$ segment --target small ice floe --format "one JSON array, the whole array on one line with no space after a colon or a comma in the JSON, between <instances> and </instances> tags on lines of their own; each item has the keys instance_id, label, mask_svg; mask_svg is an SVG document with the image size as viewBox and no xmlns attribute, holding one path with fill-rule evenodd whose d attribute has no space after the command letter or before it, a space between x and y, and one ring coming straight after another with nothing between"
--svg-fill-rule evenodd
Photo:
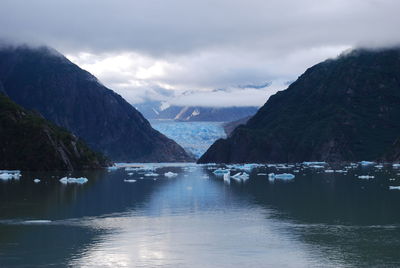
<instances>
[{"instance_id":1,"label":"small ice floe","mask_svg":"<svg viewBox=\"0 0 400 268\"><path fill-rule=\"evenodd\" d=\"M88 180L88 179L84 177L72 178L74 177L64 177L59 180L59 181L64 184L76 183L77 184L83 184L89 181Z\"/></svg>"},{"instance_id":2,"label":"small ice floe","mask_svg":"<svg viewBox=\"0 0 400 268\"><path fill-rule=\"evenodd\" d=\"M166 177L170 177L169 178L178 176L178 174L176 173L171 172L168 172L164 173L165 178Z\"/></svg>"},{"instance_id":3,"label":"small ice floe","mask_svg":"<svg viewBox=\"0 0 400 268\"><path fill-rule=\"evenodd\" d=\"M270 181L274 181L275 179L280 180L291 180L295 178L295 175L288 173L278 174L270 173L268 176L268 177Z\"/></svg>"},{"instance_id":4,"label":"small ice floe","mask_svg":"<svg viewBox=\"0 0 400 268\"><path fill-rule=\"evenodd\" d=\"M124 182L133 183L135 183L137 181L133 179L124 179Z\"/></svg>"},{"instance_id":5,"label":"small ice floe","mask_svg":"<svg viewBox=\"0 0 400 268\"><path fill-rule=\"evenodd\" d=\"M226 169L218 169L212 172L214 173L214 174L218 176L222 176L227 173L230 173L230 170Z\"/></svg>"},{"instance_id":6,"label":"small ice floe","mask_svg":"<svg viewBox=\"0 0 400 268\"><path fill-rule=\"evenodd\" d=\"M335 171L331 169L328 169L323 172L327 173L334 173Z\"/></svg>"},{"instance_id":7,"label":"small ice floe","mask_svg":"<svg viewBox=\"0 0 400 268\"><path fill-rule=\"evenodd\" d=\"M400 190L400 186L389 186L389 190Z\"/></svg>"},{"instance_id":8,"label":"small ice floe","mask_svg":"<svg viewBox=\"0 0 400 268\"><path fill-rule=\"evenodd\" d=\"M249 175L245 172L240 172L232 176L231 177L231 178L239 182L243 181L247 181L249 179Z\"/></svg>"},{"instance_id":9,"label":"small ice floe","mask_svg":"<svg viewBox=\"0 0 400 268\"><path fill-rule=\"evenodd\" d=\"M368 161L363 161L359 162L360 165L365 166L374 165L375 163L376 162Z\"/></svg>"},{"instance_id":10,"label":"small ice floe","mask_svg":"<svg viewBox=\"0 0 400 268\"><path fill-rule=\"evenodd\" d=\"M19 170L0 170L0 180L9 180L13 179L18 180L21 176L21 174Z\"/></svg>"},{"instance_id":11,"label":"small ice floe","mask_svg":"<svg viewBox=\"0 0 400 268\"><path fill-rule=\"evenodd\" d=\"M294 173L299 173L301 171L299 170L293 170Z\"/></svg>"},{"instance_id":12,"label":"small ice floe","mask_svg":"<svg viewBox=\"0 0 400 268\"><path fill-rule=\"evenodd\" d=\"M335 170L335 173L347 173L347 171L345 170Z\"/></svg>"},{"instance_id":13,"label":"small ice floe","mask_svg":"<svg viewBox=\"0 0 400 268\"><path fill-rule=\"evenodd\" d=\"M258 173L257 176L267 176L269 174L265 173Z\"/></svg>"},{"instance_id":14,"label":"small ice floe","mask_svg":"<svg viewBox=\"0 0 400 268\"><path fill-rule=\"evenodd\" d=\"M53 221L49 220L26 220L21 223L25 224L49 224Z\"/></svg>"},{"instance_id":15,"label":"small ice floe","mask_svg":"<svg viewBox=\"0 0 400 268\"><path fill-rule=\"evenodd\" d=\"M400 168L400 164L399 163L395 163L391 165L393 166L391 167L396 168Z\"/></svg>"},{"instance_id":16,"label":"small ice floe","mask_svg":"<svg viewBox=\"0 0 400 268\"><path fill-rule=\"evenodd\" d=\"M224 173L223 176L224 181L226 182L230 182L230 172L226 173Z\"/></svg>"},{"instance_id":17,"label":"small ice floe","mask_svg":"<svg viewBox=\"0 0 400 268\"><path fill-rule=\"evenodd\" d=\"M151 172L152 173L148 173L144 174L144 176L149 177L155 177L159 176L159 174Z\"/></svg>"},{"instance_id":18,"label":"small ice floe","mask_svg":"<svg viewBox=\"0 0 400 268\"><path fill-rule=\"evenodd\" d=\"M323 166L327 164L326 162L322 162L315 161L311 162L304 162L301 164L308 166Z\"/></svg>"},{"instance_id":19,"label":"small ice floe","mask_svg":"<svg viewBox=\"0 0 400 268\"><path fill-rule=\"evenodd\" d=\"M40 183L42 181L39 179L34 179L34 183Z\"/></svg>"},{"instance_id":20,"label":"small ice floe","mask_svg":"<svg viewBox=\"0 0 400 268\"><path fill-rule=\"evenodd\" d=\"M114 165L112 166L107 167L107 169L110 173L110 171L114 171L118 169L120 167L118 167Z\"/></svg>"},{"instance_id":21,"label":"small ice floe","mask_svg":"<svg viewBox=\"0 0 400 268\"><path fill-rule=\"evenodd\" d=\"M380 164L378 165L373 166L378 169L382 169L384 166Z\"/></svg>"},{"instance_id":22,"label":"small ice floe","mask_svg":"<svg viewBox=\"0 0 400 268\"><path fill-rule=\"evenodd\" d=\"M131 172L127 174L130 176L132 176L134 174Z\"/></svg>"},{"instance_id":23,"label":"small ice floe","mask_svg":"<svg viewBox=\"0 0 400 268\"><path fill-rule=\"evenodd\" d=\"M367 175L362 175L358 176L358 178L363 179L371 179L375 178L375 176Z\"/></svg>"}]
</instances>

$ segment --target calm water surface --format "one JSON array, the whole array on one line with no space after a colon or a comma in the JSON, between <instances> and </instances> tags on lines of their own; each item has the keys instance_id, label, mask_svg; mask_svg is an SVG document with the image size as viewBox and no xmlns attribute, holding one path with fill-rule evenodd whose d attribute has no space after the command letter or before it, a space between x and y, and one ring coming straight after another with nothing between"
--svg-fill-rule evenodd
<instances>
[{"instance_id":1,"label":"calm water surface","mask_svg":"<svg viewBox=\"0 0 400 268\"><path fill-rule=\"evenodd\" d=\"M400 266L400 191L389 190L387 185L400 185L400 171L387 167L382 169L357 167L346 174L325 172L312 169L302 169L291 182L269 182L266 176L256 174L272 172L279 173L292 171L264 167L253 170L249 180L244 183L224 183L223 179L214 175L209 167L190 164L161 165L155 172L162 175L158 177L148 177L136 172L130 176L123 168L115 171L82 172L70 175L88 177L88 183L81 185L62 185L59 180L65 173L24 173L19 181L0 181L0 267L396 267ZM167 179L163 174L168 171L177 172L179 176ZM374 179L362 180L357 175L375 175ZM124 182L124 179L137 179L135 183ZM41 178L42 182L35 184L33 178Z\"/></svg>"}]
</instances>

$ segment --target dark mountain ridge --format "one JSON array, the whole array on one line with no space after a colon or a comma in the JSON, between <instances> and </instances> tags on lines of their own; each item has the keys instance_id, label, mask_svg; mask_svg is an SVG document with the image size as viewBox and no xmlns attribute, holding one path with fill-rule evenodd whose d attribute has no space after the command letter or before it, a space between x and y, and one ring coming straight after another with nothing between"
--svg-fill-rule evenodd
<instances>
[{"instance_id":1,"label":"dark mountain ridge","mask_svg":"<svg viewBox=\"0 0 400 268\"><path fill-rule=\"evenodd\" d=\"M81 141L76 137L64 130L47 121L39 115L24 109L13 102L1 92L1 82L0 85L0 169L37 170L69 170L94 169L104 167L109 163L101 154L93 152Z\"/></svg>"},{"instance_id":2,"label":"dark mountain ridge","mask_svg":"<svg viewBox=\"0 0 400 268\"><path fill-rule=\"evenodd\" d=\"M200 163L213 162L290 162L313 161L351 161L383 159L394 160L395 153L391 152L393 145L400 135L400 49L395 47L390 49L374 50L360 49L342 55L336 59L327 60L310 68L285 90L278 93L271 97L263 107L250 119L246 125L237 127L228 139L216 141L199 160Z\"/></svg>"},{"instance_id":3,"label":"dark mountain ridge","mask_svg":"<svg viewBox=\"0 0 400 268\"><path fill-rule=\"evenodd\" d=\"M146 119L119 95L102 85L93 75L81 69L55 50L46 47L32 48L25 46L17 47L4 47L0 49L0 79L8 96L18 104L30 110L35 110L54 123L69 130L82 139L92 148L103 153L111 159L117 161L159 162L184 161L192 160L187 153L177 144L152 128Z\"/></svg>"}]
</instances>

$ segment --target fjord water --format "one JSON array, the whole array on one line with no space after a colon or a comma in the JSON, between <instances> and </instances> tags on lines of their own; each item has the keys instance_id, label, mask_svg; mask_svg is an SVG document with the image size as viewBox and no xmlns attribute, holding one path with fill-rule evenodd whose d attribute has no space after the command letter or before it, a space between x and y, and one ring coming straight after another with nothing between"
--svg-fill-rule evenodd
<instances>
[{"instance_id":1,"label":"fjord water","mask_svg":"<svg viewBox=\"0 0 400 268\"><path fill-rule=\"evenodd\" d=\"M148 177L141 173L123 170L74 173L70 176L84 176L88 178L87 184L61 184L59 180L65 173L24 173L20 180L0 181L0 267L349 267L400 266L400 191L389 190L388 185L399 185L398 171L389 166L382 169L358 167L346 173L326 173L322 170L300 169L294 180L270 182L266 176L259 173L283 173L276 169L263 167L252 170L250 179L245 182L226 182L212 173L212 167L189 164L165 164L156 169L157 177ZM359 179L357 175L374 175L375 178L367 180ZM169 171L177 173L177 177L169 178L162 175ZM40 183L34 184L33 178L42 178ZM123 182L134 178L136 182Z\"/></svg>"}]
</instances>

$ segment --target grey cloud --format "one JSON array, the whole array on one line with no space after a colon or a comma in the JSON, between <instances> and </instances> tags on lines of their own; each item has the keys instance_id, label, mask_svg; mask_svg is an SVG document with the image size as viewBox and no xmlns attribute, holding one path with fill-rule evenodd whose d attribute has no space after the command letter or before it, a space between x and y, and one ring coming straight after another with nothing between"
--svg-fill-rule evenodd
<instances>
[{"instance_id":1,"label":"grey cloud","mask_svg":"<svg viewBox=\"0 0 400 268\"><path fill-rule=\"evenodd\" d=\"M292 81L308 67L324 59L337 56L341 51L355 46L376 47L400 44L400 38L397 27L400 23L400 0L326 0L318 2L314 0L208 0L198 1L176 0L56 0L1 0L0 5L0 37L17 42L28 42L32 44L44 44L55 47L79 65L98 76L103 83L133 102L151 98L166 98L157 90L163 88L170 91L170 99L178 92L191 90L195 93L190 101L207 99L210 89L238 87L232 95L239 98L247 92L240 90L240 85L260 84L269 81ZM235 102L231 97L225 96L225 105ZM119 61L112 61L109 68L107 59L119 56ZM262 97L256 94L250 102ZM271 93L265 92L265 101ZM123 57L127 57L130 61L125 63ZM90 53L86 57L82 52ZM222 103L216 100L215 105Z\"/></svg>"}]
</instances>

